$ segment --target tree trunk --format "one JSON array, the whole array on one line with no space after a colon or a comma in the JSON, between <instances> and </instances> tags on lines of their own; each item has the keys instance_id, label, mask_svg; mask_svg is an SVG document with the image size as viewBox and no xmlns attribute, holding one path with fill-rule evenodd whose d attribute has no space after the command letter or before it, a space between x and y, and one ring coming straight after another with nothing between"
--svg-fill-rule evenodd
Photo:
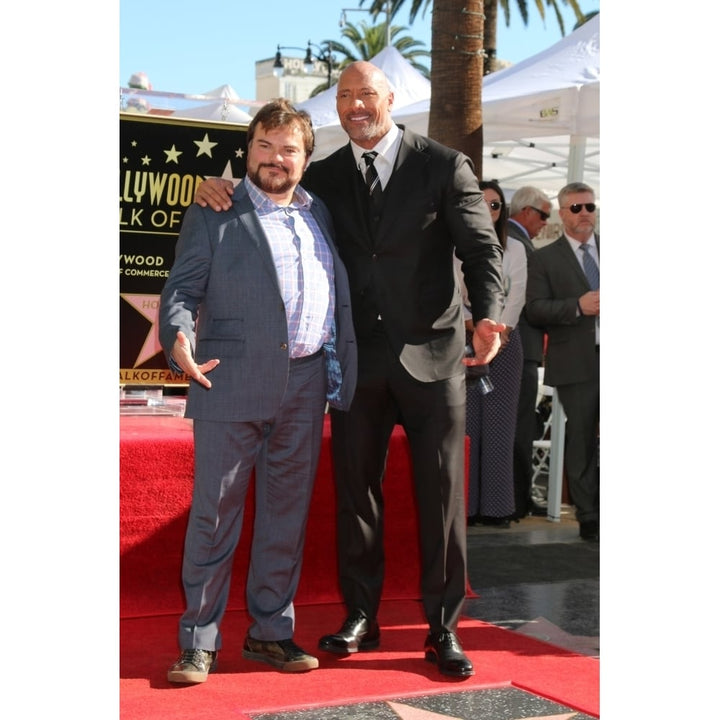
<instances>
[{"instance_id":1,"label":"tree trunk","mask_svg":"<svg viewBox=\"0 0 720 720\"><path fill-rule=\"evenodd\" d=\"M483 4L485 17L484 24L484 32L483 45L485 52L485 60L483 73L486 75L497 70L496 62L497 60L497 28L498 0L484 0Z\"/></svg>"},{"instance_id":2,"label":"tree trunk","mask_svg":"<svg viewBox=\"0 0 720 720\"><path fill-rule=\"evenodd\" d=\"M467 154L473 161L478 178L482 178L482 158L483 144L481 94L483 71L483 0L434 0L431 30L432 60L431 83L431 96L428 135L434 139Z\"/></svg>"}]
</instances>

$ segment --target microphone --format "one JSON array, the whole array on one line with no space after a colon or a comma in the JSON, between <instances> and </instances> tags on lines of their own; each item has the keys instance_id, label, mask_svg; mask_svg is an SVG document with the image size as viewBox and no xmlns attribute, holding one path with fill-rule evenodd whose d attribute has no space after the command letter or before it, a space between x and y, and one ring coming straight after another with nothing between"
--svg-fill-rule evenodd
<instances>
[{"instance_id":1,"label":"microphone","mask_svg":"<svg viewBox=\"0 0 720 720\"><path fill-rule=\"evenodd\" d=\"M490 378L490 369L488 364L483 365L465 366L466 376L466 382L470 385L478 384L481 395L486 395L494 390L494 386ZM475 352L470 340L465 347L465 356L470 358L475 356Z\"/></svg>"}]
</instances>

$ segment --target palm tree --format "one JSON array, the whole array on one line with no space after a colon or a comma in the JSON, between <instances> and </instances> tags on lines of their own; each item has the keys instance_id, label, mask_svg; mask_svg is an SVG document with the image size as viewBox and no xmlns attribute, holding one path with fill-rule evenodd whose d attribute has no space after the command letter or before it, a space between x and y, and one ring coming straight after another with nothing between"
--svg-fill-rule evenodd
<instances>
[{"instance_id":1,"label":"palm tree","mask_svg":"<svg viewBox=\"0 0 720 720\"><path fill-rule=\"evenodd\" d=\"M463 152L473 160L478 176L482 178L482 159L483 145L482 128L481 89L484 70L484 49L489 48L487 65L492 66L495 60L497 17L498 6L503 8L506 24L510 22L510 0L418 0L411 0L409 19L411 25L421 8L425 13L432 4L431 43L432 70L431 79L431 96L428 135L440 142ZM405 0L370 0L370 11L374 18L390 7L394 15ZM553 8L563 34L564 26L557 0L544 0L547 7ZM515 0L525 25L528 21L527 0ZM580 21L583 17L576 0L561 0L562 4L571 6ZM534 0L540 14L545 19L543 0Z\"/></svg>"},{"instance_id":2,"label":"palm tree","mask_svg":"<svg viewBox=\"0 0 720 720\"><path fill-rule=\"evenodd\" d=\"M484 73L487 74L496 70L497 26L498 7L502 8L506 27L510 27L510 18L511 6L510 0L483 0L483 12L485 16L484 31L484 54L485 58ZM596 14L595 12L585 15L580 8L577 0L545 0L545 5L553 11L562 35L565 36L565 25L559 4L571 7L579 24ZM389 6L391 18L405 4L405 0L372 0L368 10L375 19L381 13L386 13ZM410 11L409 18L411 25L421 8L424 15L432 4L432 0L410 0ZM527 26L529 19L527 0L514 0L524 25ZM541 18L545 21L545 8L542 0L534 0ZM360 0L361 7L366 0Z\"/></svg>"},{"instance_id":3,"label":"palm tree","mask_svg":"<svg viewBox=\"0 0 720 720\"><path fill-rule=\"evenodd\" d=\"M341 34L351 45L331 40L322 40L322 45L327 47L329 52L341 54L344 58L338 63L334 62L333 68L341 70L352 62L359 60L369 60L385 48L387 41L387 35L386 30L387 22L372 26L363 21L357 26L349 22L344 26ZM430 51L419 47L424 45L424 42L416 40L409 35L399 36L409 28L390 25L390 42L414 68L426 77L430 78L430 71L427 66L418 61L418 58L430 57ZM329 87L326 81L312 91L311 96L315 96Z\"/></svg>"},{"instance_id":4,"label":"palm tree","mask_svg":"<svg viewBox=\"0 0 720 720\"><path fill-rule=\"evenodd\" d=\"M496 70L497 48L497 23L498 7L502 7L506 27L510 27L510 0L483 0L483 9L485 16L485 66L484 75ZM565 37L565 26L559 5L558 0L544 0L548 8L553 10L562 36ZM562 4L571 8L576 16L577 22L581 22L585 17L576 0L562 0ZM515 0L518 9L524 25L527 26L529 20L527 0ZM541 0L534 0L541 18L545 21L545 11ZM426 7L431 0L425 0ZM416 16L412 15L411 23ZM404 0L397 0L401 4Z\"/></svg>"}]
</instances>

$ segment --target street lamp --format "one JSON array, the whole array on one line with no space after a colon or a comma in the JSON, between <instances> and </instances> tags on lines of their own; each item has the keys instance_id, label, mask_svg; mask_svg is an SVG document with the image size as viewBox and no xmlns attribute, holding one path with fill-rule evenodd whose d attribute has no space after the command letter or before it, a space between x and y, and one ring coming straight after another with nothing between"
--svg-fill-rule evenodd
<instances>
[{"instance_id":1,"label":"street lamp","mask_svg":"<svg viewBox=\"0 0 720 720\"><path fill-rule=\"evenodd\" d=\"M389 0L385 4L384 11L386 15L386 47L391 46L391 28L392 2ZM341 16L339 22L339 27L343 29L347 22L346 13L349 12L371 12L371 10L367 8L341 8Z\"/></svg>"},{"instance_id":2,"label":"street lamp","mask_svg":"<svg viewBox=\"0 0 720 720\"><path fill-rule=\"evenodd\" d=\"M282 46L278 45L273 66L273 75L277 78L284 76L284 66L282 60L281 50L287 49L298 50L305 50L305 57L303 63L303 67L306 74L310 74L313 70L315 61L321 62L325 64L327 69L327 83L329 88L332 82L333 58L329 44L325 50L308 41L306 48L291 46Z\"/></svg>"}]
</instances>

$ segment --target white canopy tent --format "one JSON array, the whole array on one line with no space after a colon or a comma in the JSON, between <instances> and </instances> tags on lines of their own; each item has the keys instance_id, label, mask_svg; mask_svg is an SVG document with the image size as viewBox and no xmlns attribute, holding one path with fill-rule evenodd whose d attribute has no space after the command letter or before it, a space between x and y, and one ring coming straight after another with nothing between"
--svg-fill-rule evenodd
<instances>
[{"instance_id":1,"label":"white canopy tent","mask_svg":"<svg viewBox=\"0 0 720 720\"><path fill-rule=\"evenodd\" d=\"M177 110L173 113L173 117L178 117L196 119L204 119L218 121L237 123L248 123L252 120L252 116L226 99L203 104L193 108Z\"/></svg>"},{"instance_id":2,"label":"white canopy tent","mask_svg":"<svg viewBox=\"0 0 720 720\"><path fill-rule=\"evenodd\" d=\"M201 119L247 124L253 117L238 106L243 106L249 108L263 106L263 102L240 98L230 84L225 84L201 94L172 93L136 87L128 88L120 88L121 98L121 109L132 111L180 118Z\"/></svg>"},{"instance_id":3,"label":"white canopy tent","mask_svg":"<svg viewBox=\"0 0 720 720\"><path fill-rule=\"evenodd\" d=\"M515 188L529 184L539 187L554 196L566 182L580 180L589 183L600 196L599 157L600 19L597 14L577 30L544 51L515 65L484 78L482 93L484 139L483 176L500 180L502 187Z\"/></svg>"},{"instance_id":4,"label":"white canopy tent","mask_svg":"<svg viewBox=\"0 0 720 720\"><path fill-rule=\"evenodd\" d=\"M583 180L595 188L598 198L600 194L599 161L599 14L551 47L515 65L483 78L482 98L484 142L483 177L497 179L503 188L511 191L523 185L531 184L539 187L552 196L568 181ZM397 122L423 134L427 134L430 102L430 84L393 48L386 48L372 60L386 72L395 92L393 116ZM335 114L334 87L300 105L309 111L316 127L317 145L314 159L322 158L347 141Z\"/></svg>"}]
</instances>

